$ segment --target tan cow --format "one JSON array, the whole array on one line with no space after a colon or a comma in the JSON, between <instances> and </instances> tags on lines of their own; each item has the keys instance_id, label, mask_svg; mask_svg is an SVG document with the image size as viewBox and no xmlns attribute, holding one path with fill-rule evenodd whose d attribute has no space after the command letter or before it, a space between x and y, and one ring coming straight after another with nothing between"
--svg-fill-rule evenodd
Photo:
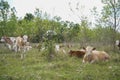
<instances>
[{"instance_id":1,"label":"tan cow","mask_svg":"<svg viewBox=\"0 0 120 80\"><path fill-rule=\"evenodd\" d=\"M100 51L94 50L96 49L90 46L86 46L88 47L84 48L85 50L85 54L83 59L83 63L90 62L88 63L92 63L100 61L106 61L111 57L104 51Z\"/></svg>"},{"instance_id":2,"label":"tan cow","mask_svg":"<svg viewBox=\"0 0 120 80\"><path fill-rule=\"evenodd\" d=\"M26 42L22 36L18 36L16 39L16 42L14 46L16 47L14 47L16 52L21 52L21 58L22 60L25 56L25 52L32 48L32 45L31 47L29 41L28 43L26 39Z\"/></svg>"},{"instance_id":3,"label":"tan cow","mask_svg":"<svg viewBox=\"0 0 120 80\"><path fill-rule=\"evenodd\" d=\"M15 41L16 50L15 48L16 52L23 50L23 52L24 52L30 49L31 48L33 47L31 45L30 47L30 42L28 42L28 36L26 35L22 36L18 36L16 39L16 43Z\"/></svg>"},{"instance_id":4,"label":"tan cow","mask_svg":"<svg viewBox=\"0 0 120 80\"><path fill-rule=\"evenodd\" d=\"M23 38L20 36L19 35L16 39L16 43L15 44L16 48L15 51L17 52L22 50L23 48L24 50L25 42L24 43Z\"/></svg>"}]
</instances>

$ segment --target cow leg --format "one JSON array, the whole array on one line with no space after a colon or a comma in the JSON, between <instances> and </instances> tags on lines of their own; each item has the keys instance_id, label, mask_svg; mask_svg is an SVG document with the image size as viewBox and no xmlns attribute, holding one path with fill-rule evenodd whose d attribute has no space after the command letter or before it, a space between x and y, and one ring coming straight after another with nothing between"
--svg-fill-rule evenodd
<instances>
[{"instance_id":1,"label":"cow leg","mask_svg":"<svg viewBox=\"0 0 120 80\"><path fill-rule=\"evenodd\" d=\"M23 49L23 53L24 53L28 50L27 49L25 46Z\"/></svg>"},{"instance_id":2,"label":"cow leg","mask_svg":"<svg viewBox=\"0 0 120 80\"><path fill-rule=\"evenodd\" d=\"M9 49L10 51L11 49L11 45L10 44L6 44Z\"/></svg>"},{"instance_id":3,"label":"cow leg","mask_svg":"<svg viewBox=\"0 0 120 80\"><path fill-rule=\"evenodd\" d=\"M20 52L21 51L21 47L19 46L17 46L17 52Z\"/></svg>"},{"instance_id":4,"label":"cow leg","mask_svg":"<svg viewBox=\"0 0 120 80\"><path fill-rule=\"evenodd\" d=\"M93 60L89 63L94 63L96 61L94 60Z\"/></svg>"},{"instance_id":5,"label":"cow leg","mask_svg":"<svg viewBox=\"0 0 120 80\"><path fill-rule=\"evenodd\" d=\"M25 57L26 48L24 47L20 50L22 50L21 57L21 59L24 59Z\"/></svg>"},{"instance_id":6,"label":"cow leg","mask_svg":"<svg viewBox=\"0 0 120 80\"><path fill-rule=\"evenodd\" d=\"M24 54L22 53L21 55L21 59L23 59L24 58Z\"/></svg>"},{"instance_id":7,"label":"cow leg","mask_svg":"<svg viewBox=\"0 0 120 80\"><path fill-rule=\"evenodd\" d=\"M17 46L16 45L12 45L14 46L12 47L13 51L17 52Z\"/></svg>"},{"instance_id":8,"label":"cow leg","mask_svg":"<svg viewBox=\"0 0 120 80\"><path fill-rule=\"evenodd\" d=\"M23 59L23 54L21 54L21 59Z\"/></svg>"},{"instance_id":9,"label":"cow leg","mask_svg":"<svg viewBox=\"0 0 120 80\"><path fill-rule=\"evenodd\" d=\"M84 58L82 62L85 63L85 62Z\"/></svg>"},{"instance_id":10,"label":"cow leg","mask_svg":"<svg viewBox=\"0 0 120 80\"><path fill-rule=\"evenodd\" d=\"M24 59L26 55L25 53L21 53L21 59Z\"/></svg>"}]
</instances>

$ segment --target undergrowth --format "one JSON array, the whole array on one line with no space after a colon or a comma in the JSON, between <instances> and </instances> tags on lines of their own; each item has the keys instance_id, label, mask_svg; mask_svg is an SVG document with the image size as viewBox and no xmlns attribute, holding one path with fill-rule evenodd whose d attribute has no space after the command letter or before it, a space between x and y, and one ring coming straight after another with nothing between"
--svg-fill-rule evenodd
<instances>
[{"instance_id":1,"label":"undergrowth","mask_svg":"<svg viewBox=\"0 0 120 80\"><path fill-rule=\"evenodd\" d=\"M14 52L10 51L9 51L5 48L0 50L0 80L119 80L120 78L120 54L118 53L110 53L111 58L110 61L106 62L100 62L92 64L86 63L88 64L83 64L82 62L82 58L71 57L66 53L65 55L63 52L55 53L55 56L52 57L52 60L48 61L48 60L45 54L46 54L46 51L38 51L38 50L34 48L29 51L26 53L26 57L22 60L20 58L20 53L16 54Z\"/></svg>"}]
</instances>

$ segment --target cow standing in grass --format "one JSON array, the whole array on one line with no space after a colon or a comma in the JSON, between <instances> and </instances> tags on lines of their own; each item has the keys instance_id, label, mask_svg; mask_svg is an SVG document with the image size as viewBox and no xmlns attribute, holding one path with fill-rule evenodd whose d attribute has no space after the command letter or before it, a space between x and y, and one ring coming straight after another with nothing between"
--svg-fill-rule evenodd
<instances>
[{"instance_id":1,"label":"cow standing in grass","mask_svg":"<svg viewBox=\"0 0 120 80\"><path fill-rule=\"evenodd\" d=\"M15 45L16 47L15 51L17 52L21 51L25 52L29 50L29 49L33 47L31 45L30 47L30 42L28 42L28 36L26 35L22 36L18 36L16 39Z\"/></svg>"},{"instance_id":2,"label":"cow standing in grass","mask_svg":"<svg viewBox=\"0 0 120 80\"><path fill-rule=\"evenodd\" d=\"M14 50L14 46L16 41L16 37L11 37L3 36L0 41L5 43L5 44L8 48L10 50Z\"/></svg>"},{"instance_id":3,"label":"cow standing in grass","mask_svg":"<svg viewBox=\"0 0 120 80\"><path fill-rule=\"evenodd\" d=\"M15 44L16 48L15 51L18 52L19 51L24 50L25 42L24 42L22 37L20 36L19 35L16 39L16 43Z\"/></svg>"},{"instance_id":4,"label":"cow standing in grass","mask_svg":"<svg viewBox=\"0 0 120 80\"><path fill-rule=\"evenodd\" d=\"M85 53L83 60L83 63L90 62L88 63L92 63L100 61L106 61L110 58L108 54L104 51L100 51L94 50L96 49L90 46L87 46L85 49L84 47Z\"/></svg>"},{"instance_id":5,"label":"cow standing in grass","mask_svg":"<svg viewBox=\"0 0 120 80\"><path fill-rule=\"evenodd\" d=\"M18 36L16 39L16 40L15 47L16 45L15 50L17 52L21 52L21 58L22 60L25 56L25 52L31 49L33 47L29 45L31 44L28 42L28 36L26 35L23 36Z\"/></svg>"},{"instance_id":6,"label":"cow standing in grass","mask_svg":"<svg viewBox=\"0 0 120 80\"><path fill-rule=\"evenodd\" d=\"M16 37L16 41L14 45L14 48L15 52L20 52L21 54L21 58L22 60L25 56L25 52L31 49L33 47L29 45L31 44L28 42L28 38L26 34L24 38L24 36L20 36Z\"/></svg>"}]
</instances>

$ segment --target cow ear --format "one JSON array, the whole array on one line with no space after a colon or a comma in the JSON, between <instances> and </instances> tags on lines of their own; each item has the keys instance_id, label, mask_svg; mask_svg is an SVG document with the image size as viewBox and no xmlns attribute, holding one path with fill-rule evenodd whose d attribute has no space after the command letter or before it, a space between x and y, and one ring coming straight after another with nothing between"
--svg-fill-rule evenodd
<instances>
[{"instance_id":1,"label":"cow ear","mask_svg":"<svg viewBox=\"0 0 120 80\"><path fill-rule=\"evenodd\" d=\"M94 50L96 50L96 48L91 49Z\"/></svg>"},{"instance_id":2,"label":"cow ear","mask_svg":"<svg viewBox=\"0 0 120 80\"><path fill-rule=\"evenodd\" d=\"M83 47L84 50L87 50L85 49L87 48Z\"/></svg>"}]
</instances>

